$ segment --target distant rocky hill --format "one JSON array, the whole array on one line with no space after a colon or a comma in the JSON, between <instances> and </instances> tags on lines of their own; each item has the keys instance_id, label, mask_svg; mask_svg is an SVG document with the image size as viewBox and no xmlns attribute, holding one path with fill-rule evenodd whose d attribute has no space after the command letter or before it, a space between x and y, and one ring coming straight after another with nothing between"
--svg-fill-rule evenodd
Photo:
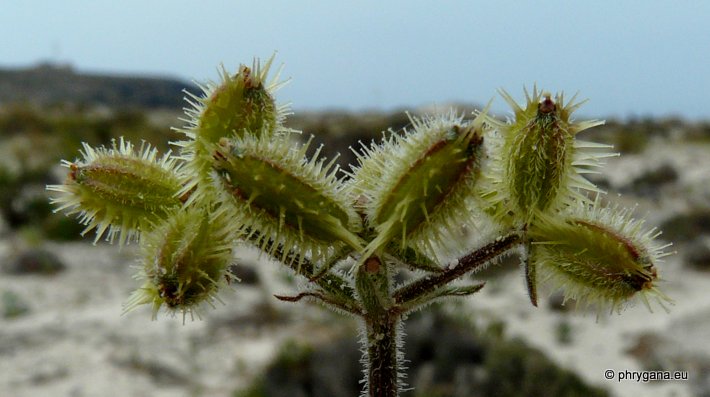
<instances>
[{"instance_id":1,"label":"distant rocky hill","mask_svg":"<svg viewBox=\"0 0 710 397\"><path fill-rule=\"evenodd\" d=\"M178 109L184 106L182 89L187 89L197 93L196 87L191 83L169 78L162 78L92 74L78 72L69 66L44 63L31 68L17 69L0 69L0 106L12 103L26 103L42 106L58 104L90 105L88 106L103 105L113 108L135 108L148 109L171 108Z\"/></svg>"}]
</instances>

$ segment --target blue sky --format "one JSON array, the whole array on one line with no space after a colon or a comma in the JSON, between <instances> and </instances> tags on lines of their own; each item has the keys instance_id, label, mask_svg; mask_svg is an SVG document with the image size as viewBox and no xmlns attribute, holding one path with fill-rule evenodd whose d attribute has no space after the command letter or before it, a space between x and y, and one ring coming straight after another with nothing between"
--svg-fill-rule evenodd
<instances>
[{"instance_id":1,"label":"blue sky","mask_svg":"<svg viewBox=\"0 0 710 397\"><path fill-rule=\"evenodd\" d=\"M204 1L3 1L0 16L0 67L28 66L43 60L70 63L80 71L164 75L199 81L217 78L216 66L222 62L230 71L255 56L266 57L278 50L277 63L285 63L284 76L293 80L277 94L280 102L292 102L294 109L409 109L452 102L485 103L502 87L522 101L522 86L535 84L551 91L578 92L590 102L578 113L590 117L635 117L675 115L691 119L710 119L710 1L603 1L585 2L559 1L532 2L510 1ZM494 112L508 110L500 96L494 100Z\"/></svg>"}]
</instances>

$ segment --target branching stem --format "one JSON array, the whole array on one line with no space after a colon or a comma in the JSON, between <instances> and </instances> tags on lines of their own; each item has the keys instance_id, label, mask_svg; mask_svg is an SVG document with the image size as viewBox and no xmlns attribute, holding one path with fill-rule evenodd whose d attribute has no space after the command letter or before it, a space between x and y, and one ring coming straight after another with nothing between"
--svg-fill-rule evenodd
<instances>
[{"instance_id":1,"label":"branching stem","mask_svg":"<svg viewBox=\"0 0 710 397\"><path fill-rule=\"evenodd\" d=\"M460 258L455 266L450 266L441 273L426 276L395 291L393 296L395 304L402 304L431 293L454 280L476 269L491 260L506 252L520 242L522 237L517 233L511 233L492 242L473 252Z\"/></svg>"}]
</instances>

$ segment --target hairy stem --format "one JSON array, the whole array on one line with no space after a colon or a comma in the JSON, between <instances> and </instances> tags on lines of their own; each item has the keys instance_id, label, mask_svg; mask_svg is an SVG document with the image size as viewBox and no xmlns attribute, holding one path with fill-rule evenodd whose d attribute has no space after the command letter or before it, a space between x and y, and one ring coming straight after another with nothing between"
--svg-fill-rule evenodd
<instances>
[{"instance_id":1,"label":"hairy stem","mask_svg":"<svg viewBox=\"0 0 710 397\"><path fill-rule=\"evenodd\" d=\"M393 297L396 304L406 303L410 301L431 293L454 280L474 270L489 261L506 252L520 242L521 238L518 233L513 233L506 236L502 237L487 245L459 259L457 265L448 267L441 273L426 276L395 291Z\"/></svg>"},{"instance_id":2,"label":"hairy stem","mask_svg":"<svg viewBox=\"0 0 710 397\"><path fill-rule=\"evenodd\" d=\"M270 240L264 246L264 252L273 252L273 257L300 275L306 278L311 282L315 283L325 291L342 299L349 306L355 306L355 295L354 291L346 280L339 276L331 272L319 271L314 263L305 258L300 257L291 251L286 254L285 258L282 262L283 247L279 245L273 248L274 242Z\"/></svg>"},{"instance_id":3,"label":"hairy stem","mask_svg":"<svg viewBox=\"0 0 710 397\"><path fill-rule=\"evenodd\" d=\"M390 311L366 319L367 361L367 397L394 397L399 396L399 379L398 375L400 370L398 357L399 341L397 333L400 317L398 313Z\"/></svg>"},{"instance_id":4,"label":"hairy stem","mask_svg":"<svg viewBox=\"0 0 710 397\"><path fill-rule=\"evenodd\" d=\"M365 390L368 397L399 397L399 360L398 352L400 339L397 334L397 330L401 316L400 312L393 307L390 294L391 281L388 274L387 264L381 262L377 256L371 256L357 269L356 280L356 286L359 297L364 308L363 317L365 325L365 343L366 386Z\"/></svg>"}]
</instances>

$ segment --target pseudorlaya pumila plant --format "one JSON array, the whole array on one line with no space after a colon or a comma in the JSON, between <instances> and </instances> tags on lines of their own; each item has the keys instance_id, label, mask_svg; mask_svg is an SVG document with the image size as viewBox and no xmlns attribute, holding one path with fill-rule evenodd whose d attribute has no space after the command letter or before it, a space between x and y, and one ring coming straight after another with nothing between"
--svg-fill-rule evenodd
<instances>
[{"instance_id":1,"label":"pseudorlaya pumila plant","mask_svg":"<svg viewBox=\"0 0 710 397\"><path fill-rule=\"evenodd\" d=\"M364 143L355 150L358 162L346 171L319 155L320 147L308 157L309 143L297 144L296 131L284 126L290 108L276 103L273 93L283 85L278 73L269 78L274 56L263 64L256 59L250 68L242 64L234 75L221 68L221 81L204 84L200 96L188 93L185 126L176 129L185 139L173 144L178 150L161 155L145 142L138 148L122 139L108 147L83 147L80 160L62 162L70 170L64 184L47 186L57 210L76 215L96 237L124 244L139 240L142 285L127 299L125 310L149 304L154 318L160 310L194 316L206 304L212 305L220 289L238 280L229 272L236 250L245 244L254 245L306 281L296 296L275 295L283 301L314 300L337 312L359 317L362 325L365 374L363 396L397 396L403 388L402 320L407 314L443 298L471 296L484 287L469 276L510 252L519 253L531 303L536 307L538 284L559 288L579 304L618 312L635 299L662 307L673 302L658 289L658 267L669 245L657 241L660 232L631 217L631 210L602 204L602 192L583 176L599 168L612 147L577 139L577 135L603 121L573 121L572 114L583 103L539 91L525 92L525 104L519 104L505 91L499 92L514 112L504 123L481 111L468 117L453 110L441 115L410 117L411 125L402 132L386 131L380 143ZM462 227L477 233L476 244L460 239ZM404 270L412 276L398 285L393 275Z\"/></svg>"}]
</instances>

